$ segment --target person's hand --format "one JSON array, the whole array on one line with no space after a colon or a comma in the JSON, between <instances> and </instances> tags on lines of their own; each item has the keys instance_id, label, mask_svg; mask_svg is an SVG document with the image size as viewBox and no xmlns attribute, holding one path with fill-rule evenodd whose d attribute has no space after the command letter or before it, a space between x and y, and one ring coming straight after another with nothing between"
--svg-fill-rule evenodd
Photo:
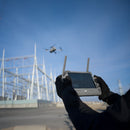
<instances>
[{"instance_id":1,"label":"person's hand","mask_svg":"<svg viewBox=\"0 0 130 130\"><path fill-rule=\"evenodd\" d=\"M102 78L98 76L94 75L95 82L98 83L101 89L102 93L99 97L99 99L105 101L108 96L110 96L111 93L109 87L108 86Z\"/></svg>"},{"instance_id":2,"label":"person's hand","mask_svg":"<svg viewBox=\"0 0 130 130\"><path fill-rule=\"evenodd\" d=\"M70 77L68 76L66 76L66 77L62 79L62 76L61 75L57 77L56 80L55 85L56 83L56 90L59 97L62 98L62 96L64 89L68 87L72 87L72 82Z\"/></svg>"}]
</instances>

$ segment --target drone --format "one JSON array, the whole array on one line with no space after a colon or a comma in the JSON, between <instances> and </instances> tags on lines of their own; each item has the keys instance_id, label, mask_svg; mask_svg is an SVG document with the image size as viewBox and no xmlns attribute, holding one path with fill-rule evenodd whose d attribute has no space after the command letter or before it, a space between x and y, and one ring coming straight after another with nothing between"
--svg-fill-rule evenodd
<instances>
[{"instance_id":1,"label":"drone","mask_svg":"<svg viewBox=\"0 0 130 130\"><path fill-rule=\"evenodd\" d=\"M56 45L51 46L49 49L45 49L45 50L50 52L51 53L55 53L56 55L57 51L62 51L62 48L60 46L58 49L54 46Z\"/></svg>"}]
</instances>

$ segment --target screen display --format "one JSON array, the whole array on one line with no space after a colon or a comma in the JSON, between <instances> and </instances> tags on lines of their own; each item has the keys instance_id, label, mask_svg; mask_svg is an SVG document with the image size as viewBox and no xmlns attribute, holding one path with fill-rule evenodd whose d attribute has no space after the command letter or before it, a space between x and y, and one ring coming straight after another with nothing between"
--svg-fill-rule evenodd
<instances>
[{"instance_id":1,"label":"screen display","mask_svg":"<svg viewBox=\"0 0 130 130\"><path fill-rule=\"evenodd\" d=\"M86 73L74 72L69 72L68 74L71 78L72 82L72 86L75 88L96 88L95 84L94 83L93 79L90 73Z\"/></svg>"}]
</instances>

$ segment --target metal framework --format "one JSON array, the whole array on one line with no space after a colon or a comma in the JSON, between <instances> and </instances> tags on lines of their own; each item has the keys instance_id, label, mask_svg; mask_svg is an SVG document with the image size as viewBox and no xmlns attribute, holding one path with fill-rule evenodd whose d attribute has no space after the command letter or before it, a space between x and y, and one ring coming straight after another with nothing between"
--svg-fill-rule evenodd
<instances>
[{"instance_id":1,"label":"metal framework","mask_svg":"<svg viewBox=\"0 0 130 130\"><path fill-rule=\"evenodd\" d=\"M120 80L118 80L119 91L120 95L123 95L124 94L123 91L122 85Z\"/></svg>"},{"instance_id":2,"label":"metal framework","mask_svg":"<svg viewBox=\"0 0 130 130\"><path fill-rule=\"evenodd\" d=\"M3 54L2 59L0 59L1 64L0 73L0 100L24 100L41 99L55 102L59 100L56 94L55 90L55 86L54 81L55 77L53 75L51 71L49 76L46 72L44 61L44 58L42 66L37 64L36 47L36 43L34 49L34 55L28 56L19 57L9 58L5 58L5 49L3 50Z\"/></svg>"}]
</instances>

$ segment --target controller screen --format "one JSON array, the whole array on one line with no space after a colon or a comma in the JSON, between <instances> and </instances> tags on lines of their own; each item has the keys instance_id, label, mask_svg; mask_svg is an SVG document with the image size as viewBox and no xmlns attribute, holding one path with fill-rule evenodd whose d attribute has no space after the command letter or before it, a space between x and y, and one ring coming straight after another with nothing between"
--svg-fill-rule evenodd
<instances>
[{"instance_id":1,"label":"controller screen","mask_svg":"<svg viewBox=\"0 0 130 130\"><path fill-rule=\"evenodd\" d=\"M72 81L72 86L75 88L96 88L96 87L94 83L93 79L90 73L81 73L71 72L67 74L70 76L70 77Z\"/></svg>"}]
</instances>

